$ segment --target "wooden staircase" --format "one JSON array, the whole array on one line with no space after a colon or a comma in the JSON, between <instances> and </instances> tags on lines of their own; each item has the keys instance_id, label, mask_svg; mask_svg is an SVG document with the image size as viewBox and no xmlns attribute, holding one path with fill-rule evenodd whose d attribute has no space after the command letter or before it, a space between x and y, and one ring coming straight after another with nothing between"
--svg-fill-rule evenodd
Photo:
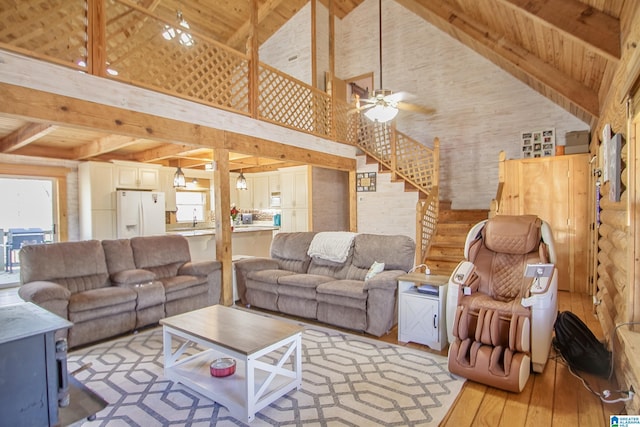
<instances>
[{"instance_id":1,"label":"wooden staircase","mask_svg":"<svg viewBox=\"0 0 640 427\"><path fill-rule=\"evenodd\" d=\"M446 275L450 275L459 262L464 259L464 247L467 235L470 229L477 223L488 218L489 210L450 210L451 202L440 201L436 232L432 240L427 254L425 263L430 269L432 274Z\"/></svg>"}]
</instances>

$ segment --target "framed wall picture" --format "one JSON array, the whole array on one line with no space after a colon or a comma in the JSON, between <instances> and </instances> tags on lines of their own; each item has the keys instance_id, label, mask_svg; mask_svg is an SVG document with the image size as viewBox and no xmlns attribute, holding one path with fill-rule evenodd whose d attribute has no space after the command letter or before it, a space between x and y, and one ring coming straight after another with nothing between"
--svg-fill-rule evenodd
<instances>
[{"instance_id":1,"label":"framed wall picture","mask_svg":"<svg viewBox=\"0 0 640 427\"><path fill-rule=\"evenodd\" d=\"M555 129L549 129L534 131L521 132L521 147L522 157L525 158L550 157L555 155Z\"/></svg>"},{"instance_id":2,"label":"framed wall picture","mask_svg":"<svg viewBox=\"0 0 640 427\"><path fill-rule=\"evenodd\" d=\"M377 172L363 172L361 173L356 173L356 187L357 192L376 192L376 180Z\"/></svg>"}]
</instances>

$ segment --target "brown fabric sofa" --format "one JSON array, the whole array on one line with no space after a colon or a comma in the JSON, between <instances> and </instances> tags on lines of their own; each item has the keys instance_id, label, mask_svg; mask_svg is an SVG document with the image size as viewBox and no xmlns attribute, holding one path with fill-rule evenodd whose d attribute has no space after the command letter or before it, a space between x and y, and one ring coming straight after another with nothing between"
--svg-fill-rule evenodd
<instances>
[{"instance_id":1,"label":"brown fabric sofa","mask_svg":"<svg viewBox=\"0 0 640 427\"><path fill-rule=\"evenodd\" d=\"M158 322L161 318L219 303L221 284L221 264L216 260L191 263L187 239L178 235L169 235L99 241L95 240L26 246L20 250L21 282L19 294L24 300L32 302L74 323L73 327L66 331L69 347L74 347L107 338Z\"/></svg>"},{"instance_id":2,"label":"brown fabric sofa","mask_svg":"<svg viewBox=\"0 0 640 427\"><path fill-rule=\"evenodd\" d=\"M270 258L245 258L235 263L238 294L242 304L312 319L336 326L363 331L376 336L385 335L397 322L397 277L409 271L413 265L415 254L415 242L406 236L395 235L356 234L344 263L308 256L309 246L317 233L311 232L293 233L280 233L275 236L270 251ZM384 270L368 280L364 278L374 262L385 263Z\"/></svg>"}]
</instances>

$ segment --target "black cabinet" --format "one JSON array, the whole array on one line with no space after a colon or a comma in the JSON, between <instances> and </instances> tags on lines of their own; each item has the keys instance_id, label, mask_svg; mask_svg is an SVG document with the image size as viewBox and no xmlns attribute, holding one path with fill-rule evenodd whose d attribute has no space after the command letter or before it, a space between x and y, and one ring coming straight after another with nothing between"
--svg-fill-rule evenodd
<instances>
[{"instance_id":1,"label":"black cabinet","mask_svg":"<svg viewBox=\"0 0 640 427\"><path fill-rule=\"evenodd\" d=\"M59 423L58 408L58 398L65 398L67 378L66 367L66 348L59 348L56 356L55 330L69 328L72 324L66 320L31 303L24 303L0 307L0 410L3 425L36 427L55 425Z\"/></svg>"}]
</instances>

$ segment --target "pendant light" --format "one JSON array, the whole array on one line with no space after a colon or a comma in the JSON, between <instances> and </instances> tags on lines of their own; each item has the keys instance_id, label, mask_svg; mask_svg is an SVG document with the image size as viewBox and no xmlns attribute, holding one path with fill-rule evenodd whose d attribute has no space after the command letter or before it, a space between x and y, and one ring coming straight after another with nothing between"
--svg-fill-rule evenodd
<instances>
[{"instance_id":1,"label":"pendant light","mask_svg":"<svg viewBox=\"0 0 640 427\"><path fill-rule=\"evenodd\" d=\"M178 166L174 176L173 184L174 188L182 188L186 187L186 179L184 174L182 171L180 166Z\"/></svg>"},{"instance_id":2,"label":"pendant light","mask_svg":"<svg viewBox=\"0 0 640 427\"><path fill-rule=\"evenodd\" d=\"M241 172L236 181L236 188L240 190L247 190L247 183L246 179L243 174L242 169Z\"/></svg>"}]
</instances>

